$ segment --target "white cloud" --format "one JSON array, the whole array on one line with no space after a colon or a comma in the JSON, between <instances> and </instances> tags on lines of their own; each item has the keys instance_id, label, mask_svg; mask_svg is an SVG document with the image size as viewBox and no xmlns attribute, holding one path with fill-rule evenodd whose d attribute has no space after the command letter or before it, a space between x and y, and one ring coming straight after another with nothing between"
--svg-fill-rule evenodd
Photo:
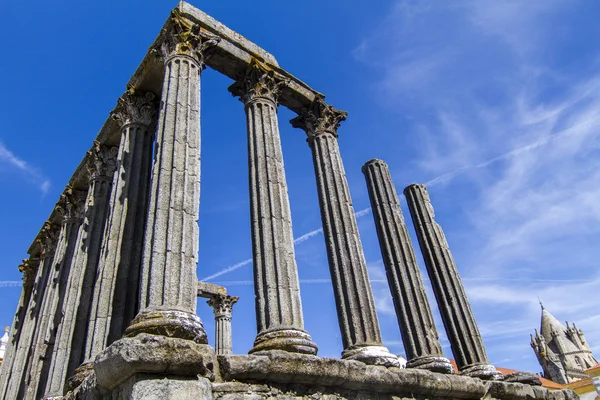
<instances>
[{"instance_id":1,"label":"white cloud","mask_svg":"<svg viewBox=\"0 0 600 400\"><path fill-rule=\"evenodd\" d=\"M47 194L51 184L49 179L47 178L34 167L18 157L12 152L0 141L0 166L4 165L16 169L22 173L34 184L39 188L43 195Z\"/></svg>"}]
</instances>

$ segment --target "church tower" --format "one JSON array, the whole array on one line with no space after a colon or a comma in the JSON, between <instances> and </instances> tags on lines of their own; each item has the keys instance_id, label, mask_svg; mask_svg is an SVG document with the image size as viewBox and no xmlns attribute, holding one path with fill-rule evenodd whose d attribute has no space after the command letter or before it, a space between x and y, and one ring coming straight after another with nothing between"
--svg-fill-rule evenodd
<instances>
[{"instance_id":1,"label":"church tower","mask_svg":"<svg viewBox=\"0 0 600 400\"><path fill-rule=\"evenodd\" d=\"M541 325L539 332L535 329L535 336L531 334L531 345L543 369L544 377L557 383L564 384L587 378L585 370L599 363L594 357L582 331L576 328L575 324L564 326L542 306Z\"/></svg>"}]
</instances>

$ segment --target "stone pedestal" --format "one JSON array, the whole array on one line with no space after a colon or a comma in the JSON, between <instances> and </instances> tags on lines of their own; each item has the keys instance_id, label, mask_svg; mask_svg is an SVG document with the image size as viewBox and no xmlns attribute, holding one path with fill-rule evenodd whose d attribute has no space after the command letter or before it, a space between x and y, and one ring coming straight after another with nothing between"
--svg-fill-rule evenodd
<instances>
[{"instance_id":1,"label":"stone pedestal","mask_svg":"<svg viewBox=\"0 0 600 400\"><path fill-rule=\"evenodd\" d=\"M435 221L435 216L426 187L418 184L413 184L406 187L404 191L429 276L446 331L460 374L485 379L500 379L502 375L489 363L479 331L459 275L444 234L441 228Z\"/></svg>"},{"instance_id":2,"label":"stone pedestal","mask_svg":"<svg viewBox=\"0 0 600 400\"><path fill-rule=\"evenodd\" d=\"M264 66L254 62L248 69L245 75L229 88L233 95L238 96L245 105L248 139L251 221L257 326L258 334L250 353L274 349L311 354L317 354L317 346L313 343L309 334L304 331L298 276L294 252L292 225L290 208L277 120L277 97L281 87L285 82Z\"/></svg>"},{"instance_id":3,"label":"stone pedestal","mask_svg":"<svg viewBox=\"0 0 600 400\"><path fill-rule=\"evenodd\" d=\"M117 172L114 176L110 207L111 211L105 232L103 249L100 259L96 284L94 288L94 300L92 305L85 356L86 362L91 362L96 354L121 337L125 329L139 310L139 279L143 245L143 233L147 214L148 192L154 135L158 106L152 93L147 94L127 92L120 98L116 107L112 114L114 119L121 124L121 138L117 160Z\"/></svg>"},{"instance_id":4,"label":"stone pedestal","mask_svg":"<svg viewBox=\"0 0 600 400\"><path fill-rule=\"evenodd\" d=\"M362 169L366 179L370 200L383 260L394 305L408 361L407 368L416 368L445 373L454 373L450 360L444 357L416 259L408 231L404 221L398 197L387 164L381 160L374 159L367 162Z\"/></svg>"},{"instance_id":5,"label":"stone pedestal","mask_svg":"<svg viewBox=\"0 0 600 400\"><path fill-rule=\"evenodd\" d=\"M359 360L369 364L376 364L398 366L400 361L382 345L381 334L365 259L343 165L339 150L336 133L340 122L346 118L347 113L337 110L326 104L321 97L317 97L310 109L306 109L297 117L291 121L294 127L302 128L308 136L308 142L312 151L324 233L340 328L344 347L342 358Z\"/></svg>"},{"instance_id":6,"label":"stone pedestal","mask_svg":"<svg viewBox=\"0 0 600 400\"><path fill-rule=\"evenodd\" d=\"M73 259L69 267L70 271L64 299L62 313L63 317L59 324L50 364L47 372L48 376L48 382L45 389L46 395L57 396L63 394L64 385L71 372L81 363L84 349L84 341L88 326L90 308L92 301L92 289L96 279L98 262L108 208L107 207L111 191L111 184L116 162L116 148L110 148L95 141L93 149L87 153L87 165L89 177L89 185L84 214L84 222L74 252Z\"/></svg>"},{"instance_id":7,"label":"stone pedestal","mask_svg":"<svg viewBox=\"0 0 600 400\"><path fill-rule=\"evenodd\" d=\"M237 302L239 298L235 296L223 295L218 295L213 297L206 303L213 308L213 310L215 317L215 348L217 355L221 355L232 354L232 339L231 322L233 305Z\"/></svg>"}]
</instances>

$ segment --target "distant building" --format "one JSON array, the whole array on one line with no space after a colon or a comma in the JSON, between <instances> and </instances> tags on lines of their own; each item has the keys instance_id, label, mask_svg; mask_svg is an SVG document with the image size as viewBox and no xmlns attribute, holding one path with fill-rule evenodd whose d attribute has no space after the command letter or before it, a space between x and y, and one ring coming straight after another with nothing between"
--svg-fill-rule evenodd
<instances>
[{"instance_id":1,"label":"distant building","mask_svg":"<svg viewBox=\"0 0 600 400\"><path fill-rule=\"evenodd\" d=\"M566 327L542 306L541 327L539 332L535 329L535 336L531 334L531 345L543 370L543 377L561 384L566 384L580 380L589 378L585 371L595 366L599 363L594 357L581 329L576 328L575 324L569 325L568 321Z\"/></svg>"},{"instance_id":2,"label":"distant building","mask_svg":"<svg viewBox=\"0 0 600 400\"><path fill-rule=\"evenodd\" d=\"M4 331L4 335L0 339L0 366L2 363L2 359L3 361L5 353L9 340L9 335L10 327L7 326Z\"/></svg>"}]
</instances>

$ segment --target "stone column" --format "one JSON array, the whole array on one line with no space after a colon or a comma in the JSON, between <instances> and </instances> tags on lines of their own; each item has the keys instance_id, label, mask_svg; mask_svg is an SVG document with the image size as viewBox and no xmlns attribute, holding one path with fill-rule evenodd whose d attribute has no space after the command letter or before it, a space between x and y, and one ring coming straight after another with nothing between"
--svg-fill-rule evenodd
<instances>
[{"instance_id":1,"label":"stone column","mask_svg":"<svg viewBox=\"0 0 600 400\"><path fill-rule=\"evenodd\" d=\"M96 279L98 263L108 208L107 207L111 192L111 186L116 164L116 156L117 148L103 145L95 140L93 147L86 155L86 166L89 177L89 184L84 214L84 222L80 230L71 265L62 312L62 320L59 325L51 361L48 370L48 381L45 391L45 395L58 396L62 395L66 379L82 361L86 334L87 333L94 283Z\"/></svg>"},{"instance_id":2,"label":"stone column","mask_svg":"<svg viewBox=\"0 0 600 400\"><path fill-rule=\"evenodd\" d=\"M118 104L112 114L113 118L121 124L121 138L117 161L117 173L114 174L110 204L111 213L108 218L98 270L98 278L95 286L86 346L85 359L88 365L98 353L120 337L139 309L139 279L143 245L144 224L146 220L152 151L158 105L152 93L135 93L127 92L118 100Z\"/></svg>"},{"instance_id":3,"label":"stone column","mask_svg":"<svg viewBox=\"0 0 600 400\"><path fill-rule=\"evenodd\" d=\"M39 393L40 382L43 390L47 377L47 370L50 362L57 331L63 316L62 310L72 263L75 251L82 245L84 228L82 227L83 215L85 204L86 192L67 187L56 206L63 216L61 229L45 295L42 303L40 320L36 330L36 337L27 375L25 380L26 388L26 399L35 399L40 397L45 393Z\"/></svg>"},{"instance_id":4,"label":"stone column","mask_svg":"<svg viewBox=\"0 0 600 400\"><path fill-rule=\"evenodd\" d=\"M371 159L361 169L365 176L383 260L390 289L408 361L407 368L416 368L445 373L454 373L453 367L449 360L444 357L431 311L408 231L401 211L400 204L387 164L381 160Z\"/></svg>"},{"instance_id":5,"label":"stone column","mask_svg":"<svg viewBox=\"0 0 600 400\"><path fill-rule=\"evenodd\" d=\"M282 350L299 353L316 354L318 348L304 328L297 268L295 260L291 216L277 117L277 97L281 87L286 82L255 61L247 70L245 75L228 89L235 96L239 96L245 107L248 139L250 200L257 327L258 334L250 353L267 350Z\"/></svg>"},{"instance_id":6,"label":"stone column","mask_svg":"<svg viewBox=\"0 0 600 400\"><path fill-rule=\"evenodd\" d=\"M435 216L426 187L418 184L412 184L405 188L404 192L408 204L428 273L451 347L453 355L458 367L460 374L485 379L499 379L502 375L489 363L477 325L443 231L435 221Z\"/></svg>"},{"instance_id":7,"label":"stone column","mask_svg":"<svg viewBox=\"0 0 600 400\"><path fill-rule=\"evenodd\" d=\"M12 368L2 370L2 379L7 381L1 388L0 398L17 398L24 388L25 375L35 347L35 335L40 324L42 307L47 288L50 284L49 279L50 272L52 268L59 235L59 226L46 222L42 228L36 240L41 250L40 259L40 264L35 275L35 279L32 290L31 298L28 304L24 319L20 324L19 342L15 345L16 349Z\"/></svg>"},{"instance_id":8,"label":"stone column","mask_svg":"<svg viewBox=\"0 0 600 400\"><path fill-rule=\"evenodd\" d=\"M233 305L240 299L236 296L222 295L218 295L211 298L207 303L208 305L212 307L215 317L215 349L217 354L220 355L232 354L232 336L231 325L232 311Z\"/></svg>"},{"instance_id":9,"label":"stone column","mask_svg":"<svg viewBox=\"0 0 600 400\"><path fill-rule=\"evenodd\" d=\"M337 129L341 121L345 120L347 113L335 109L324 102L323 97L317 96L309 109L304 109L300 115L290 121L294 127L302 128L308 136L307 140L312 151L323 227L340 328L344 347L342 358L359 360L371 364L398 366L401 362L383 346L375 305L353 207L337 141Z\"/></svg>"},{"instance_id":10,"label":"stone column","mask_svg":"<svg viewBox=\"0 0 600 400\"><path fill-rule=\"evenodd\" d=\"M196 315L197 278L196 273L199 235L198 220L200 193L200 76L204 66L205 50L217 44L217 39L206 37L197 26L193 26L175 14L171 21L173 30L167 31L156 50L164 60L165 69L158 125L155 160L153 166L143 253L140 304L142 309L125 332L125 336L135 336L139 333L148 333L191 340L203 344L207 343L206 334L200 320Z\"/></svg>"},{"instance_id":11,"label":"stone column","mask_svg":"<svg viewBox=\"0 0 600 400\"><path fill-rule=\"evenodd\" d=\"M14 366L17 350L22 336L24 336L23 331L24 325L27 319L27 311L32 297L33 287L40 262L40 258L32 256L24 261L19 267L19 271L23 273L23 287L11 329L10 330L10 338L4 356L0 370L0 398L6 398L6 391L9 377Z\"/></svg>"}]
</instances>

